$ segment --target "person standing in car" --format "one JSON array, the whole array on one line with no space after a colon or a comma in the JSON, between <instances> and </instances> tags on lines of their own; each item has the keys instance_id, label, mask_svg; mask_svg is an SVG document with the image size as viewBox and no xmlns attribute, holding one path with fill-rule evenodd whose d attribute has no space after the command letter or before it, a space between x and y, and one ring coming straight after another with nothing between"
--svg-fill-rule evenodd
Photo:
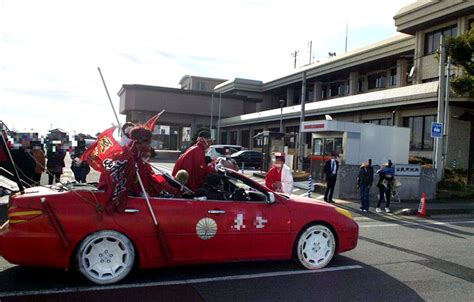
<instances>
[{"instance_id":1,"label":"person standing in car","mask_svg":"<svg viewBox=\"0 0 474 302\"><path fill-rule=\"evenodd\" d=\"M205 156L206 152L209 148L212 143L211 133L208 131L201 131L198 136L197 142L183 153L177 160L172 173L174 178L179 170L185 170L189 173L188 186L192 191L195 191L205 183L207 175L211 173L211 169L208 165L205 160Z\"/></svg>"}]
</instances>

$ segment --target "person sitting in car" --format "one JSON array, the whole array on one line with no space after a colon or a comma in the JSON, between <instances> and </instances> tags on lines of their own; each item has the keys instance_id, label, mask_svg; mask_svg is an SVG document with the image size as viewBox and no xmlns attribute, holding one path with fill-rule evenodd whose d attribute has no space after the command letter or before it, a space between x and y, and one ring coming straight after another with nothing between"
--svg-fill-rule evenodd
<instances>
[{"instance_id":1,"label":"person sitting in car","mask_svg":"<svg viewBox=\"0 0 474 302\"><path fill-rule=\"evenodd\" d=\"M239 167L237 163L233 158L232 160L231 154L232 154L230 149L229 148L225 148L224 151L224 157L218 157L216 160L216 164L215 166L216 170L223 168L231 169L235 171L239 171Z\"/></svg>"},{"instance_id":2,"label":"person sitting in car","mask_svg":"<svg viewBox=\"0 0 474 302\"><path fill-rule=\"evenodd\" d=\"M221 179L218 175L214 174L209 174L206 180L206 181L203 186L198 189L195 193L195 197L206 197L208 201L209 200L225 200L225 194L223 190L223 183Z\"/></svg>"}]
</instances>

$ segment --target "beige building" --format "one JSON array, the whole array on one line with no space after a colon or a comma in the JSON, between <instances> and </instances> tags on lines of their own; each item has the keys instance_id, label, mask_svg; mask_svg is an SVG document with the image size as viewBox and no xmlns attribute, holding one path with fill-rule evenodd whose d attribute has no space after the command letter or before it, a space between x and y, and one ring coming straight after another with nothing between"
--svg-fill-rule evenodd
<instances>
[{"instance_id":1,"label":"beige building","mask_svg":"<svg viewBox=\"0 0 474 302\"><path fill-rule=\"evenodd\" d=\"M227 118L221 120L221 132L218 137L221 142L246 145L252 148L258 148L258 141L252 139L253 135L263 130L279 131L280 119L283 119L283 128L286 133L299 132L299 119L301 108L303 73L306 73L306 105L305 116L306 120L324 119L324 114L330 114L332 118L344 121L372 123L407 127L411 128L410 155L432 159L434 141L431 137L431 123L436 121L437 108L439 63L435 58L435 53L439 46L440 35L455 36L467 32L474 24L474 0L446 0L434 1L421 0L401 9L394 17L399 35L351 52L303 67L292 73L265 83L259 81L238 79L228 81L218 85L214 91L225 96L246 96L256 100L256 112ZM465 169L474 169L474 135L473 131L474 99L467 96L463 97L451 96L450 101L447 140L447 166ZM309 134L306 138L307 153L311 152L312 143ZM281 115L280 100L285 101Z\"/></svg>"},{"instance_id":2,"label":"beige building","mask_svg":"<svg viewBox=\"0 0 474 302\"><path fill-rule=\"evenodd\" d=\"M188 90L207 91L213 91L214 87L226 81L227 80L214 78L195 76L190 75L186 75L181 78L182 79L178 82L182 89Z\"/></svg>"},{"instance_id":3,"label":"beige building","mask_svg":"<svg viewBox=\"0 0 474 302\"><path fill-rule=\"evenodd\" d=\"M163 150L182 150L190 144L192 136L201 128L210 128L216 138L219 117L224 118L256 111L256 101L245 96L231 95L225 96L209 91L191 90L156 86L135 85L123 85L118 94L120 98L120 113L126 115L126 120L138 123L142 123L162 110L166 110L158 120L152 143L153 147ZM189 84L196 79L203 79L205 78L186 76ZM212 79L205 83L212 83Z\"/></svg>"}]
</instances>

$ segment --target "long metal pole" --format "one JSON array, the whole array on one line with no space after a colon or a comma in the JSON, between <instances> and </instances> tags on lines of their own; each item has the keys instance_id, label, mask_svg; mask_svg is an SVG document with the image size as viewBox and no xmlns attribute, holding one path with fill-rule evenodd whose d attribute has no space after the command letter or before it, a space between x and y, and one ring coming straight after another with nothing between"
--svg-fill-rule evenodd
<instances>
[{"instance_id":1,"label":"long metal pole","mask_svg":"<svg viewBox=\"0 0 474 302\"><path fill-rule=\"evenodd\" d=\"M155 227L155 229L160 240L160 245L168 263L169 265L171 258L171 254L165 241L164 235L162 232L160 226L159 228L158 220L156 216L153 211L148 195L143 184L143 182L139 173L138 166L135 162L136 173L139 183L143 193L150 213Z\"/></svg>"},{"instance_id":2,"label":"long metal pole","mask_svg":"<svg viewBox=\"0 0 474 302\"><path fill-rule=\"evenodd\" d=\"M282 114L283 108L283 102L280 102L280 112L281 110L280 115L280 133L283 133L283 121L282 123L283 119L282 116L283 112Z\"/></svg>"},{"instance_id":3,"label":"long metal pole","mask_svg":"<svg viewBox=\"0 0 474 302\"><path fill-rule=\"evenodd\" d=\"M449 97L450 91L449 87L450 83L450 73L451 57L448 57L447 60L446 76L445 95L444 116L444 122L445 124L443 128L444 132L443 131L444 138L444 142L443 159L444 157L443 166L443 170L447 165L447 159L446 159L448 151L448 134L449 112Z\"/></svg>"},{"instance_id":4,"label":"long metal pole","mask_svg":"<svg viewBox=\"0 0 474 302\"><path fill-rule=\"evenodd\" d=\"M221 106L222 94L223 93L219 92L219 99L218 114L218 118L217 135L217 143L220 144L221 142L220 128L221 120Z\"/></svg>"},{"instance_id":5,"label":"long metal pole","mask_svg":"<svg viewBox=\"0 0 474 302\"><path fill-rule=\"evenodd\" d=\"M213 129L212 131L213 123L213 109L214 97L212 92L211 97L211 109L210 124L210 129L211 135L212 137Z\"/></svg>"},{"instance_id":6,"label":"long metal pole","mask_svg":"<svg viewBox=\"0 0 474 302\"><path fill-rule=\"evenodd\" d=\"M444 38L441 34L440 41L440 55L439 72L438 99L437 118L437 122L443 124L443 127L445 127L444 122L444 109L445 87L445 70L446 56L446 52L444 44ZM437 181L441 181L443 177L443 136L436 138L436 159L435 166L437 170Z\"/></svg>"},{"instance_id":7,"label":"long metal pole","mask_svg":"<svg viewBox=\"0 0 474 302\"><path fill-rule=\"evenodd\" d=\"M301 110L300 115L299 136L299 144L298 169L299 171L303 171L304 148L304 133L302 132L305 112L306 90L306 71L304 71L302 75L302 80L301 101Z\"/></svg>"},{"instance_id":8,"label":"long metal pole","mask_svg":"<svg viewBox=\"0 0 474 302\"><path fill-rule=\"evenodd\" d=\"M101 71L100 67L98 67L98 70L107 95L115 117L117 122L119 135L120 135L121 131L121 125L117 114L110 96L108 89Z\"/></svg>"}]
</instances>

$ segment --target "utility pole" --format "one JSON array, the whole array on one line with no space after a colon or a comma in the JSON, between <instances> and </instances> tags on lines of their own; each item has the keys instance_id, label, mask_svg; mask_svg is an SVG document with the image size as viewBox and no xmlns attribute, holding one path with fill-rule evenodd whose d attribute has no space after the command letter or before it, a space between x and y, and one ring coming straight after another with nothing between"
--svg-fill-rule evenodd
<instances>
[{"instance_id":1,"label":"utility pole","mask_svg":"<svg viewBox=\"0 0 474 302\"><path fill-rule=\"evenodd\" d=\"M346 29L345 44L345 51L347 54L348 39L348 22L346 22Z\"/></svg>"},{"instance_id":2,"label":"utility pole","mask_svg":"<svg viewBox=\"0 0 474 302\"><path fill-rule=\"evenodd\" d=\"M302 75L302 82L301 105L300 120L299 131L298 148L299 146L298 155L298 171L303 171L303 167L304 153L305 148L304 133L302 132L305 112L306 90L306 71L304 71Z\"/></svg>"},{"instance_id":3,"label":"utility pole","mask_svg":"<svg viewBox=\"0 0 474 302\"><path fill-rule=\"evenodd\" d=\"M446 86L445 79L446 81L445 74L446 52L444 42L444 38L441 34L440 41L440 53L439 72L438 99L437 118L437 122L443 124L443 128L447 127L444 122L444 106L445 90ZM442 180L444 175L443 166L444 168L443 159L443 151L444 147L443 143L444 139L442 136L435 139L436 146L435 157L435 167L437 171L437 180L438 182Z\"/></svg>"},{"instance_id":4,"label":"utility pole","mask_svg":"<svg viewBox=\"0 0 474 302\"><path fill-rule=\"evenodd\" d=\"M285 100L281 100L279 101L280 105L280 133L283 133L283 120L282 116L283 112L283 106L285 102Z\"/></svg>"},{"instance_id":5,"label":"utility pole","mask_svg":"<svg viewBox=\"0 0 474 302\"><path fill-rule=\"evenodd\" d=\"M211 95L211 112L210 121L210 125L211 139L212 137L213 129L212 131L213 123L213 110L214 96L212 92Z\"/></svg>"},{"instance_id":6,"label":"utility pole","mask_svg":"<svg viewBox=\"0 0 474 302\"><path fill-rule=\"evenodd\" d=\"M217 142L218 144L222 142L220 142L221 137L220 133L221 115L221 100L222 94L223 93L219 92L219 98L218 113L217 136ZM225 141L224 143L226 143Z\"/></svg>"},{"instance_id":7,"label":"utility pole","mask_svg":"<svg viewBox=\"0 0 474 302\"><path fill-rule=\"evenodd\" d=\"M297 58L297 57L299 53L298 49L297 51L296 49L295 52L291 53L291 56L294 57L294 68L296 68Z\"/></svg>"},{"instance_id":8,"label":"utility pole","mask_svg":"<svg viewBox=\"0 0 474 302\"><path fill-rule=\"evenodd\" d=\"M444 116L444 123L445 123L443 128L444 142L443 156L444 160L443 165L443 171L447 165L447 161L446 157L448 152L448 133L449 111L449 100L450 88L449 90L450 84L450 73L451 57L448 57L447 60L446 76L445 95Z\"/></svg>"},{"instance_id":9,"label":"utility pole","mask_svg":"<svg viewBox=\"0 0 474 302\"><path fill-rule=\"evenodd\" d=\"M309 41L309 64L313 63L312 62L312 41Z\"/></svg>"}]
</instances>

